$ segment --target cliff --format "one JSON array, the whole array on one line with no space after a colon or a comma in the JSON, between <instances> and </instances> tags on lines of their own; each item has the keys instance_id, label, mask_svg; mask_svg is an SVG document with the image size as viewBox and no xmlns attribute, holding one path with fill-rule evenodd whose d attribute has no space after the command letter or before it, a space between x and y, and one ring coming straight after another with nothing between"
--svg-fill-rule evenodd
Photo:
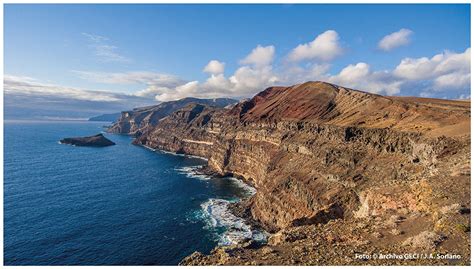
<instances>
[{"instance_id":1,"label":"cliff","mask_svg":"<svg viewBox=\"0 0 474 269\"><path fill-rule=\"evenodd\" d=\"M263 264L309 264L397 264L400 260L360 260L353 255L355 250L397 252L420 250L457 253L461 255L454 263L469 263L470 223L470 102L404 97L387 97L353 90L322 82L310 82L290 87L270 87L251 99L226 108L217 108L199 104L190 104L163 119L137 137L134 143L158 149L202 156L209 159L207 169L218 174L229 174L241 177L253 183L257 190L256 195L242 204L247 215L273 234L267 246L256 248L245 245L217 248L208 256L197 253L184 260L182 264L247 264L254 262ZM428 264L447 263L445 259L417 261ZM323 256L325 248L330 256Z\"/></svg>"},{"instance_id":2,"label":"cliff","mask_svg":"<svg viewBox=\"0 0 474 269\"><path fill-rule=\"evenodd\" d=\"M159 105L137 108L131 111L123 111L118 119L108 130L108 132L115 133L133 135L139 135L146 129L157 125L160 120L179 109L189 104L194 103L204 104L216 107L224 107L236 103L236 100L225 98L208 99L188 98L178 100L160 103Z\"/></svg>"}]
</instances>

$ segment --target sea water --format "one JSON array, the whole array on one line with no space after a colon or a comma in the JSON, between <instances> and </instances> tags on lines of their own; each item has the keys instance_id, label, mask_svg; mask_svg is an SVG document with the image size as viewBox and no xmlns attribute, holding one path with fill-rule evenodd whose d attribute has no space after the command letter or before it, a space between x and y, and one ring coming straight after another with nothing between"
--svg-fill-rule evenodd
<instances>
[{"instance_id":1,"label":"sea water","mask_svg":"<svg viewBox=\"0 0 474 269\"><path fill-rule=\"evenodd\" d=\"M235 178L215 178L197 174L195 170L205 164L205 160L155 151L130 144L132 139L128 136L103 133L117 145L103 148L75 147L57 143L61 138L93 135L103 131L104 123L66 121L62 122L6 121L4 127L4 261L5 265L174 265L194 251L207 253L216 246L230 244L249 238L262 241L266 235L252 229L242 220L232 215L227 209L228 204L254 194L255 190Z\"/></svg>"}]
</instances>

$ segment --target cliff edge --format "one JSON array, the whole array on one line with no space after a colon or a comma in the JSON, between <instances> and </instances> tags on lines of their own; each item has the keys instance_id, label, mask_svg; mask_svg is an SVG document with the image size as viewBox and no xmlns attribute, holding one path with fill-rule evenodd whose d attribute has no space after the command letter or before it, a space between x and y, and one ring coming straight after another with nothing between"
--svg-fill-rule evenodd
<instances>
[{"instance_id":1,"label":"cliff edge","mask_svg":"<svg viewBox=\"0 0 474 269\"><path fill-rule=\"evenodd\" d=\"M157 149L208 157L208 170L218 174L238 176L252 182L258 191L255 196L241 204L246 216L257 222L272 234L267 245L256 248L248 244L217 248L208 256L196 253L185 259L182 264L304 264L308 265L363 264L470 264L470 102L406 97L388 97L354 90L323 82L308 82L290 87L270 87L252 98L230 107L218 108L202 104L189 104L159 121L156 125L145 130L135 139L134 143ZM414 251L422 253L460 254L453 259L375 259L357 254L390 253L408 253Z\"/></svg>"},{"instance_id":2,"label":"cliff edge","mask_svg":"<svg viewBox=\"0 0 474 269\"><path fill-rule=\"evenodd\" d=\"M139 135L147 129L156 126L160 120L179 109L180 109L191 103L200 104L205 104L214 107L224 107L235 103L238 101L227 98L205 99L193 98L189 97L178 100L160 103L160 104L152 106L136 108L131 111L123 111L117 121L113 123L111 127L109 127L107 131L112 133L125 134L135 136Z\"/></svg>"}]
</instances>

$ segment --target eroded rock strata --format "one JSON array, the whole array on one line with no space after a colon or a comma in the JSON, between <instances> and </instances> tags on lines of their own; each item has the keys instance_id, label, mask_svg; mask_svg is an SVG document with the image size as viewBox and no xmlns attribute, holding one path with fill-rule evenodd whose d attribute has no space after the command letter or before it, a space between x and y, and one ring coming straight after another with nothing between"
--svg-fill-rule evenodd
<instances>
[{"instance_id":1,"label":"eroded rock strata","mask_svg":"<svg viewBox=\"0 0 474 269\"><path fill-rule=\"evenodd\" d=\"M189 97L174 101L164 102L157 105L145 107L136 108L131 111L123 111L118 119L108 130L107 132L131 135L140 135L145 129L153 127L163 118L175 111L189 104L194 103L204 104L216 107L224 107L236 103L236 100L226 98L206 99L193 98Z\"/></svg>"},{"instance_id":2,"label":"eroded rock strata","mask_svg":"<svg viewBox=\"0 0 474 269\"><path fill-rule=\"evenodd\" d=\"M268 245L256 247L252 244L216 248L209 256L196 253L185 259L183 264L364 264L469 264L470 259L470 102L404 97L386 97L353 90L322 82L309 82L291 87L276 87L268 88L251 99L227 108L216 108L201 104L190 104L162 119L152 128L147 128L136 139L134 143L157 149L201 156L209 159L207 169L221 175L230 174L244 178L256 187L257 193L248 201L244 201L245 209L240 211L272 233ZM413 252L460 254L460 259L390 259L363 258L354 254L389 253L401 254Z\"/></svg>"}]
</instances>

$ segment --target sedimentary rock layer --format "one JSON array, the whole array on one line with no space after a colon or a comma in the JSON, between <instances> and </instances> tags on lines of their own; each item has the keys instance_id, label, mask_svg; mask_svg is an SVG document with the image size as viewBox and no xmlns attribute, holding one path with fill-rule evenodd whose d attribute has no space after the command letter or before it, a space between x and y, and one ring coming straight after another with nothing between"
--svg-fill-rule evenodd
<instances>
[{"instance_id":1,"label":"sedimentary rock layer","mask_svg":"<svg viewBox=\"0 0 474 269\"><path fill-rule=\"evenodd\" d=\"M228 108L215 108L200 104L191 104L162 119L152 128L147 129L137 137L134 143L158 149L201 156L208 158L208 169L219 174L230 174L242 177L255 185L258 193L247 202L250 216L270 232L290 231L300 226L329 225L337 220L346 223L349 230L357 223L367 223L378 217L382 222L396 216L405 219L410 219L410 223L423 223L430 232L448 232L443 230L435 231L436 224L443 220L442 208L454 205L465 208L470 206L469 176L470 172L470 102L403 97L386 97L353 90L322 82L310 82L290 87L271 87L252 98ZM408 228L396 238L389 240L386 245L394 244L398 246L413 232ZM197 258L186 263L195 264L218 262L210 258ZM464 234L450 231L453 240L464 240L465 246L469 243ZM383 243L383 234L390 230L381 230L382 237L377 237L375 241ZM458 218L460 222L465 222L469 215L464 214ZM236 259L228 259L226 263L236 263ZM292 242L282 242L288 246ZM461 248L468 253L467 248Z\"/></svg>"}]
</instances>

